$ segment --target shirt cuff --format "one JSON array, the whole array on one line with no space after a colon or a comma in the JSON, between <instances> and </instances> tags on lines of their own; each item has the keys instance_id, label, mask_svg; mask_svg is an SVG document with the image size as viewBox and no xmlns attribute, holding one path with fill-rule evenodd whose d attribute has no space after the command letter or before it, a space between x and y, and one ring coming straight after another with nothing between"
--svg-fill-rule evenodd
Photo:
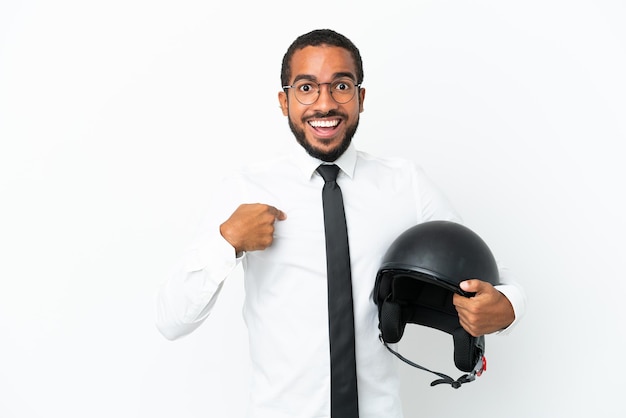
<instances>
[{"instance_id":1,"label":"shirt cuff","mask_svg":"<svg viewBox=\"0 0 626 418\"><path fill-rule=\"evenodd\" d=\"M526 305L526 298L522 289L514 284L504 284L500 285L496 285L495 288L507 297L513 308L515 316L514 320L508 327L496 332L496 334L503 335L508 335L521 319L525 313Z\"/></svg>"}]
</instances>

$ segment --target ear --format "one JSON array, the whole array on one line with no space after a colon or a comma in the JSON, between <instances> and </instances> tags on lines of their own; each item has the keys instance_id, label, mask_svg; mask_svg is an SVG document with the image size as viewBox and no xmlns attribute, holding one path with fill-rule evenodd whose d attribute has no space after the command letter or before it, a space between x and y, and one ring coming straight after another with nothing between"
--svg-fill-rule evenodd
<instances>
[{"instance_id":1,"label":"ear","mask_svg":"<svg viewBox=\"0 0 626 418\"><path fill-rule=\"evenodd\" d=\"M366 91L365 88L360 88L359 91L359 113L363 112L364 110L364 103L365 95Z\"/></svg>"},{"instance_id":2,"label":"ear","mask_svg":"<svg viewBox=\"0 0 626 418\"><path fill-rule=\"evenodd\" d=\"M281 90L278 94L278 98L280 107L284 116L288 116L289 112L288 107L288 100L286 92L282 91Z\"/></svg>"}]
</instances>

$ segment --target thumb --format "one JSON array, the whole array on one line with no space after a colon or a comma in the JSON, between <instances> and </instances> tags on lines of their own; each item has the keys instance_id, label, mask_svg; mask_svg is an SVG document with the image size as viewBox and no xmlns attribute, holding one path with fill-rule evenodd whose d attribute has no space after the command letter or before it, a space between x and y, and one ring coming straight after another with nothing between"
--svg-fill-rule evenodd
<instances>
[{"instance_id":1,"label":"thumb","mask_svg":"<svg viewBox=\"0 0 626 418\"><path fill-rule=\"evenodd\" d=\"M477 279L469 279L471 280L466 280L460 283L460 288L464 291L468 292L477 293L481 291L484 287L484 282L481 281Z\"/></svg>"}]
</instances>

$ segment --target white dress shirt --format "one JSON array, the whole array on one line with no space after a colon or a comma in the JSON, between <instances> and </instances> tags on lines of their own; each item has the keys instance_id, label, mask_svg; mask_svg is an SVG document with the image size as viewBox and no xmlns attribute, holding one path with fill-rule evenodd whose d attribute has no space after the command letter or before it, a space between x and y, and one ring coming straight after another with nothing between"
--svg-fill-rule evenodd
<instances>
[{"instance_id":1,"label":"white dress shirt","mask_svg":"<svg viewBox=\"0 0 626 418\"><path fill-rule=\"evenodd\" d=\"M165 337L175 339L193 331L207 318L218 297L223 282L239 263L243 263L245 295L243 314L249 334L251 366L250 418L330 418L330 364L324 226L321 193L324 181L315 170L321 162L309 156L299 145L290 155L239 170L224 178L212 206L178 272L160 288L157 305L157 326ZM445 198L415 163L402 159L378 158L356 150L352 145L335 163L341 168L337 181L343 193L350 247L355 318L356 352L360 418L401 418L402 414L399 393L398 361L379 341L377 308L371 296L380 261L390 244L401 232L418 223L438 219L460 222L460 218ZM275 240L266 250L247 252L237 259L233 247L220 236L219 227L241 203L263 203L272 205L286 213L287 219L275 222ZM510 284L498 287L510 300L519 319L526 303L523 291L518 285Z\"/></svg>"}]
</instances>

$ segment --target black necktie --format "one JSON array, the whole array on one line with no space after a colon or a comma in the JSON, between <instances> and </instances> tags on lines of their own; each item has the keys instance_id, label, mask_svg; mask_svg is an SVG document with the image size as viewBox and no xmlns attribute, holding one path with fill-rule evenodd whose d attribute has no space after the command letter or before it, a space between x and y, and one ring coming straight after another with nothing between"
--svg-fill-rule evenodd
<instances>
[{"instance_id":1,"label":"black necktie","mask_svg":"<svg viewBox=\"0 0 626 418\"><path fill-rule=\"evenodd\" d=\"M331 418L358 418L358 409L355 354L354 320L351 281L350 260L347 231L341 190L336 182L339 167L335 165L320 165L317 170L325 180L322 192L326 242L327 264L328 296L331 375Z\"/></svg>"}]
</instances>

